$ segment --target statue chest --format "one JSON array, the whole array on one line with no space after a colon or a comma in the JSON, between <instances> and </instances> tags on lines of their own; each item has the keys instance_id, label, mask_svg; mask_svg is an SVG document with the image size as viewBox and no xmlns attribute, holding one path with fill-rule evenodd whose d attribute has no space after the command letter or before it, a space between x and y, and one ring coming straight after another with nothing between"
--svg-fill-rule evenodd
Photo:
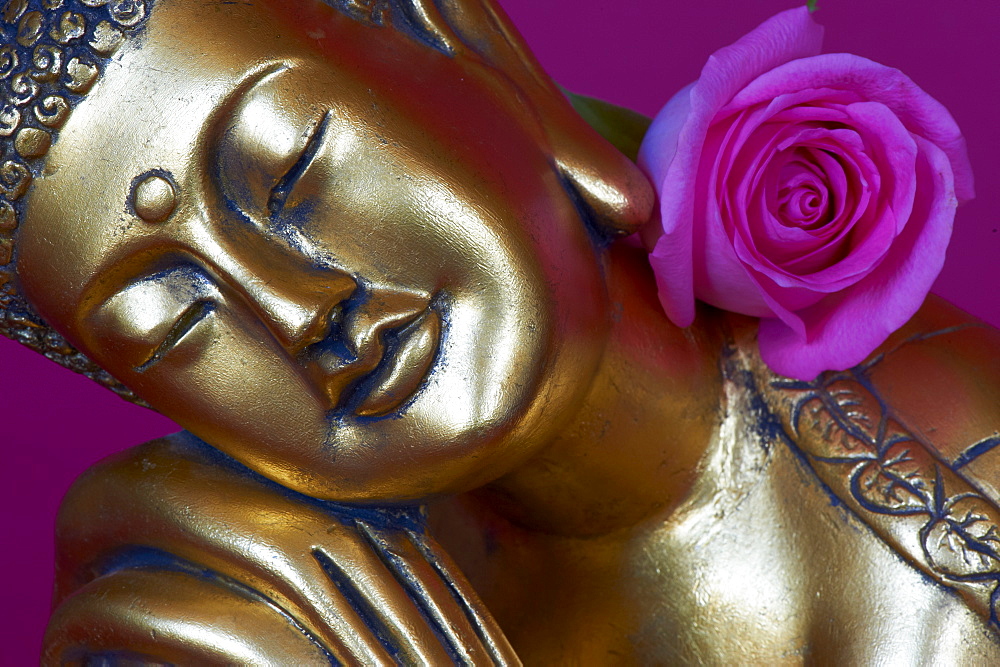
<instances>
[{"instance_id":1,"label":"statue chest","mask_svg":"<svg viewBox=\"0 0 1000 667\"><path fill-rule=\"evenodd\" d=\"M709 456L691 502L670 516L623 533L588 540L527 532L466 501L436 510L440 535L527 664L594 663L796 663L820 657L867 664L890 658L907 663L939 660L981 663L1000 660L995 634L961 599L919 572L833 497L805 465L783 443L720 442L721 456Z\"/></svg>"}]
</instances>

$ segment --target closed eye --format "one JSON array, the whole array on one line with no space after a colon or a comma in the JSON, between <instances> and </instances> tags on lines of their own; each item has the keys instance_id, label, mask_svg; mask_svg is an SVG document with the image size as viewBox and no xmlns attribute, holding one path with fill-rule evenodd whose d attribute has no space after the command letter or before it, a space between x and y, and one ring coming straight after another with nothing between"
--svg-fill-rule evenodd
<instances>
[{"instance_id":1,"label":"closed eye","mask_svg":"<svg viewBox=\"0 0 1000 667\"><path fill-rule=\"evenodd\" d=\"M295 185L312 162L318 152L330 122L331 112L328 111L312 131L300 156L284 175L280 178L270 192L267 204L269 215L273 218L282 210L289 195Z\"/></svg>"},{"instance_id":2,"label":"closed eye","mask_svg":"<svg viewBox=\"0 0 1000 667\"><path fill-rule=\"evenodd\" d=\"M174 265L164 269L153 268L149 273L115 277L109 285L102 285L89 292L89 301L94 304L86 313L87 330L93 339L93 345L104 354L113 356L116 367L126 365L140 373L157 362L179 343L222 302L222 296L213 280L198 266L188 263L183 256L164 255L154 261L159 265Z\"/></svg>"},{"instance_id":3,"label":"closed eye","mask_svg":"<svg viewBox=\"0 0 1000 667\"><path fill-rule=\"evenodd\" d=\"M189 306L173 325L163 340L146 361L134 368L137 372L142 373L159 361L173 348L201 321L215 310L215 303L201 300Z\"/></svg>"}]
</instances>

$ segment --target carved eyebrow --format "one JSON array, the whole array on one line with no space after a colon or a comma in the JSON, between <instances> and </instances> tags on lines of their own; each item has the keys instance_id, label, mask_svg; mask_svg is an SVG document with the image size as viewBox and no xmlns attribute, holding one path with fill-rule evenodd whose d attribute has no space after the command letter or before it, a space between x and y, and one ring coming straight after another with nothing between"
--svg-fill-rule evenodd
<instances>
[{"instance_id":1,"label":"carved eyebrow","mask_svg":"<svg viewBox=\"0 0 1000 667\"><path fill-rule=\"evenodd\" d=\"M206 133L216 133L227 125L232 125L233 115L239 107L239 103L243 100L256 88L275 76L291 70L291 65L279 61L270 63L255 71L249 72L220 102L217 108L210 116L206 123Z\"/></svg>"},{"instance_id":2,"label":"carved eyebrow","mask_svg":"<svg viewBox=\"0 0 1000 667\"><path fill-rule=\"evenodd\" d=\"M295 162L284 175L280 178L272 189L267 204L268 212L272 218L282 210L289 194L315 157L321 145L329 124L332 112L328 110L312 130L303 150Z\"/></svg>"}]
</instances>

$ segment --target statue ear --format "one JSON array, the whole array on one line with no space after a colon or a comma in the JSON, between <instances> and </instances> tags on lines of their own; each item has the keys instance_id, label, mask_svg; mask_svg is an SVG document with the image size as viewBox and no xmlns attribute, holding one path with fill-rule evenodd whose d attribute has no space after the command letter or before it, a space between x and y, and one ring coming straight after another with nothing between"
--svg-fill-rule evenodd
<instances>
[{"instance_id":1,"label":"statue ear","mask_svg":"<svg viewBox=\"0 0 1000 667\"><path fill-rule=\"evenodd\" d=\"M582 205L586 207L594 223L607 232L615 235L630 234L649 219L655 197L649 182L634 164L595 132L573 109L570 103L541 67L507 16L494 0L404 0L406 20L417 23L446 46L445 50L457 57L472 55L491 67L502 72L520 89L536 112L551 143L553 158Z\"/></svg>"}]
</instances>

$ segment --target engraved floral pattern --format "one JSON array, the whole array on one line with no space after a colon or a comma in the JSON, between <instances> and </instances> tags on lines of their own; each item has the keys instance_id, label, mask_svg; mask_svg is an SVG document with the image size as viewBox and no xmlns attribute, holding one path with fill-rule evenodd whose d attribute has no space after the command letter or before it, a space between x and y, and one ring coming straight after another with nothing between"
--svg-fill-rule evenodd
<instances>
[{"instance_id":1,"label":"engraved floral pattern","mask_svg":"<svg viewBox=\"0 0 1000 667\"><path fill-rule=\"evenodd\" d=\"M961 475L960 464L950 464L933 457L927 446L898 422L871 382L869 371L882 360L880 356L868 363L843 372L827 373L810 382L781 379L772 380L771 387L793 397L789 422L793 432L787 442L800 452L826 486L898 552L942 584L955 589L988 618L994 629L999 631L998 608L1000 601L1000 512L993 502Z\"/></svg>"}]
</instances>

